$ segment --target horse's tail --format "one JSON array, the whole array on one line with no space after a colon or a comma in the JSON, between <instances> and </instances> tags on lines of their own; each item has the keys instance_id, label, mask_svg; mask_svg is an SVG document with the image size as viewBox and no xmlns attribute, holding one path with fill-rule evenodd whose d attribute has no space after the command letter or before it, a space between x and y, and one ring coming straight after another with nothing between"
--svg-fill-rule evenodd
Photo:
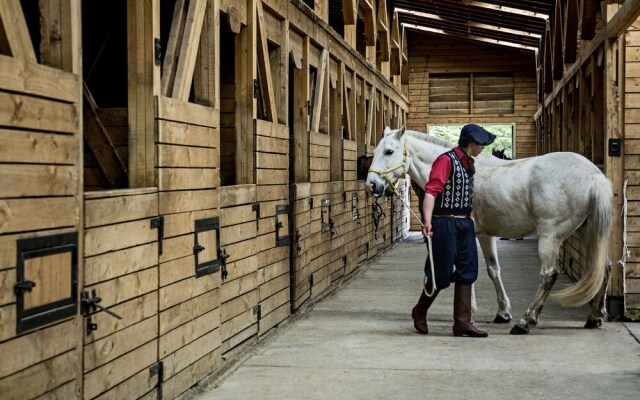
<instances>
[{"instance_id":1,"label":"horse's tail","mask_svg":"<svg viewBox=\"0 0 640 400\"><path fill-rule=\"evenodd\" d=\"M582 278L575 284L552 294L553 298L566 307L583 305L593 298L602 287L606 269L608 240L612 221L612 200L613 196L611 182L603 175L598 175L590 189L591 193L591 211L586 221L586 264Z\"/></svg>"}]
</instances>

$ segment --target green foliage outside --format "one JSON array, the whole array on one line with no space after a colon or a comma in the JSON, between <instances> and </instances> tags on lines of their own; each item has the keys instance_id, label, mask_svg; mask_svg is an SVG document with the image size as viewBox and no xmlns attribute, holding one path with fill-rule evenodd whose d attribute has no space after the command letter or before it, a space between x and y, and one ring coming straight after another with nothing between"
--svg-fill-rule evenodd
<instances>
[{"instance_id":1,"label":"green foliage outside","mask_svg":"<svg viewBox=\"0 0 640 400\"><path fill-rule=\"evenodd\" d=\"M485 147L482 151L490 155L492 154L492 150L505 150L505 155L510 158L513 158L513 153L512 132L513 126L510 124L478 124L490 132L497 136L496 140L490 145ZM457 144L460 132L463 126L464 125L430 125L428 133L453 144Z\"/></svg>"}]
</instances>

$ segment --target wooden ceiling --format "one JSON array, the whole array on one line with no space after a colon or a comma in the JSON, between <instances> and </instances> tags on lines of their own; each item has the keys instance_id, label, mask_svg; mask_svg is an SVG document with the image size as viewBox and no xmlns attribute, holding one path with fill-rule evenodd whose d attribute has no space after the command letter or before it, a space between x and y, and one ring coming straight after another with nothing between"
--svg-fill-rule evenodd
<instances>
[{"instance_id":1,"label":"wooden ceiling","mask_svg":"<svg viewBox=\"0 0 640 400\"><path fill-rule=\"evenodd\" d=\"M407 29L427 31L436 34L518 48L527 51L533 51L540 48L541 39L546 29L548 20L552 22L556 0L399 0L389 0L389 10L398 11L399 23Z\"/></svg>"}]
</instances>

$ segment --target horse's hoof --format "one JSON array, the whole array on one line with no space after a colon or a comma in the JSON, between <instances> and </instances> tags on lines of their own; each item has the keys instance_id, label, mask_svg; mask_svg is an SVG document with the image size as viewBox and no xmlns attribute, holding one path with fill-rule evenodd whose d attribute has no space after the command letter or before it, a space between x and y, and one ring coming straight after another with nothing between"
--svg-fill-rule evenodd
<instances>
[{"instance_id":1,"label":"horse's hoof","mask_svg":"<svg viewBox=\"0 0 640 400\"><path fill-rule=\"evenodd\" d=\"M584 328L587 329L592 329L601 328L602 326L602 320L600 319L588 319L585 324Z\"/></svg>"},{"instance_id":2,"label":"horse's hoof","mask_svg":"<svg viewBox=\"0 0 640 400\"><path fill-rule=\"evenodd\" d=\"M515 335L524 335L529 333L529 329L528 328L524 328L516 324L517 325L514 325L510 332L510 334Z\"/></svg>"},{"instance_id":3,"label":"horse's hoof","mask_svg":"<svg viewBox=\"0 0 640 400\"><path fill-rule=\"evenodd\" d=\"M509 323L511 320L511 316L507 314L506 315L502 315L499 313L498 313L493 321L495 323Z\"/></svg>"}]
</instances>

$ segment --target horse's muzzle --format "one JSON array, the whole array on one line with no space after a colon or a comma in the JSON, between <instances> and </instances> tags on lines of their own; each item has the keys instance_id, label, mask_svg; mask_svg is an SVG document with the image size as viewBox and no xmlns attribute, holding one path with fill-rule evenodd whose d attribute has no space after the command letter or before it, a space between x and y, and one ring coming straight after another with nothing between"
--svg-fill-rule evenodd
<instances>
[{"instance_id":1,"label":"horse's muzzle","mask_svg":"<svg viewBox=\"0 0 640 400\"><path fill-rule=\"evenodd\" d=\"M366 189L368 193L373 194L374 197L379 197L383 195L384 189L384 185L378 184L372 181L368 181L366 185Z\"/></svg>"}]
</instances>

